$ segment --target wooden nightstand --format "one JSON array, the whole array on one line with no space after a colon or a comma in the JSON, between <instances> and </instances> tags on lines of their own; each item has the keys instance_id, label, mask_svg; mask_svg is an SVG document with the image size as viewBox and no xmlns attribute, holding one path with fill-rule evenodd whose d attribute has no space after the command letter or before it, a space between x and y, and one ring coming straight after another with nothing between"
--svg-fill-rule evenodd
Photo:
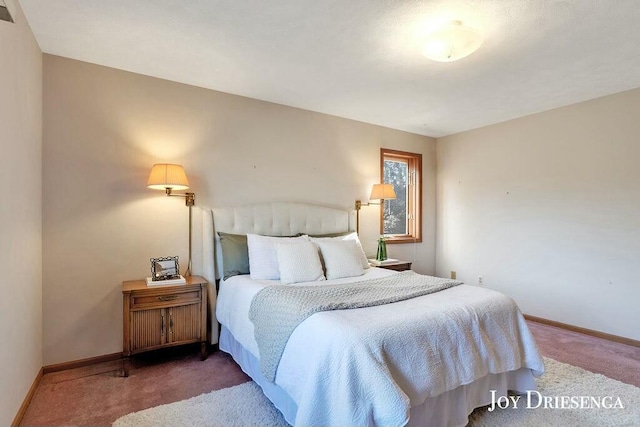
<instances>
[{"instance_id":1,"label":"wooden nightstand","mask_svg":"<svg viewBox=\"0 0 640 427\"><path fill-rule=\"evenodd\" d=\"M371 266L386 269L398 271L402 271L411 270L411 268L412 262L400 261L399 259L399 261L387 264L381 265L377 265L371 264Z\"/></svg>"},{"instance_id":2,"label":"wooden nightstand","mask_svg":"<svg viewBox=\"0 0 640 427\"><path fill-rule=\"evenodd\" d=\"M129 359L132 355L161 348L199 342L201 343L201 359L205 360L207 356L207 290L208 282L200 276L187 276L185 285L147 286L145 280L126 281L122 283L123 301L123 373L125 377L129 375Z\"/></svg>"}]
</instances>

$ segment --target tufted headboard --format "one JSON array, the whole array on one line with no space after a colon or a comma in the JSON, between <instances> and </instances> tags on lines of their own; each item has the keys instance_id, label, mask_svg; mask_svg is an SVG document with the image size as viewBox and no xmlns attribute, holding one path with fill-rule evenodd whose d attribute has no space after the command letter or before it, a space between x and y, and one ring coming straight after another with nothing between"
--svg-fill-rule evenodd
<instances>
[{"instance_id":1,"label":"tufted headboard","mask_svg":"<svg viewBox=\"0 0 640 427\"><path fill-rule=\"evenodd\" d=\"M203 211L202 235L203 247L203 259L202 272L204 277L212 284L220 277L222 269L222 258L217 231L236 234L246 234L251 233L275 236L295 235L299 233L312 234L328 234L355 230L355 223L352 211L310 204L287 202L273 202L269 203L230 208L216 208ZM213 308L211 314L212 332L211 343L217 343L217 322ZM215 287L212 287L210 294L211 307L215 307Z\"/></svg>"}]
</instances>

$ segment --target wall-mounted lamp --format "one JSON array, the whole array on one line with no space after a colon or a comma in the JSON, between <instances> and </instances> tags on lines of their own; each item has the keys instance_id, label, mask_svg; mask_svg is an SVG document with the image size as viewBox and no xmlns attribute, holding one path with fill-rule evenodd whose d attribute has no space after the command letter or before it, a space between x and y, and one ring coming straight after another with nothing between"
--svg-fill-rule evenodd
<instances>
[{"instance_id":1,"label":"wall-mounted lamp","mask_svg":"<svg viewBox=\"0 0 640 427\"><path fill-rule=\"evenodd\" d=\"M383 205L385 200L389 200L396 199L396 194L392 184L374 184L371 191L370 200L379 200L379 202L372 202L364 203L359 200L355 200L356 220L356 230L359 234L359 212L362 206L377 205Z\"/></svg>"},{"instance_id":2,"label":"wall-mounted lamp","mask_svg":"<svg viewBox=\"0 0 640 427\"><path fill-rule=\"evenodd\" d=\"M189 207L189 236L188 259L187 269L184 276L191 275L192 263L192 208L195 203L195 194L191 192L186 192L183 194L174 194L172 190L188 190L189 184L183 166L175 164L154 164L151 171L147 184L148 188L159 190L165 190L167 196L173 196L184 197L186 206Z\"/></svg>"}]
</instances>

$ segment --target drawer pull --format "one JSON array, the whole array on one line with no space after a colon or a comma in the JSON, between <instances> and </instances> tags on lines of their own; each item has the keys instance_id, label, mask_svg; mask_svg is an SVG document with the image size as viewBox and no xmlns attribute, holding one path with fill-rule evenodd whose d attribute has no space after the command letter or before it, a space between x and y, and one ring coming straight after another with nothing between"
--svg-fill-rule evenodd
<instances>
[{"instance_id":1,"label":"drawer pull","mask_svg":"<svg viewBox=\"0 0 640 427\"><path fill-rule=\"evenodd\" d=\"M170 301L174 300L178 298L178 295L170 295L166 296L159 296L156 298L160 301Z\"/></svg>"}]
</instances>

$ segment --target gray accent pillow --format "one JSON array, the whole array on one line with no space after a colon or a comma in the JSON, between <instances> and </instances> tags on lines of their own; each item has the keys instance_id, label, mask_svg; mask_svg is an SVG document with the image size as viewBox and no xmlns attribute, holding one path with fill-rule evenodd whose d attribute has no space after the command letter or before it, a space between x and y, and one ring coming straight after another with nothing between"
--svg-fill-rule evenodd
<instances>
[{"instance_id":1,"label":"gray accent pillow","mask_svg":"<svg viewBox=\"0 0 640 427\"><path fill-rule=\"evenodd\" d=\"M240 235L218 232L220 239L223 261L223 281L233 276L246 274L250 274L247 239L247 235Z\"/></svg>"},{"instance_id":2,"label":"gray accent pillow","mask_svg":"<svg viewBox=\"0 0 640 427\"><path fill-rule=\"evenodd\" d=\"M354 232L355 231L346 231L342 232L332 233L327 234L317 235L309 235L309 237L316 238L327 238L340 237L348 235Z\"/></svg>"}]
</instances>

